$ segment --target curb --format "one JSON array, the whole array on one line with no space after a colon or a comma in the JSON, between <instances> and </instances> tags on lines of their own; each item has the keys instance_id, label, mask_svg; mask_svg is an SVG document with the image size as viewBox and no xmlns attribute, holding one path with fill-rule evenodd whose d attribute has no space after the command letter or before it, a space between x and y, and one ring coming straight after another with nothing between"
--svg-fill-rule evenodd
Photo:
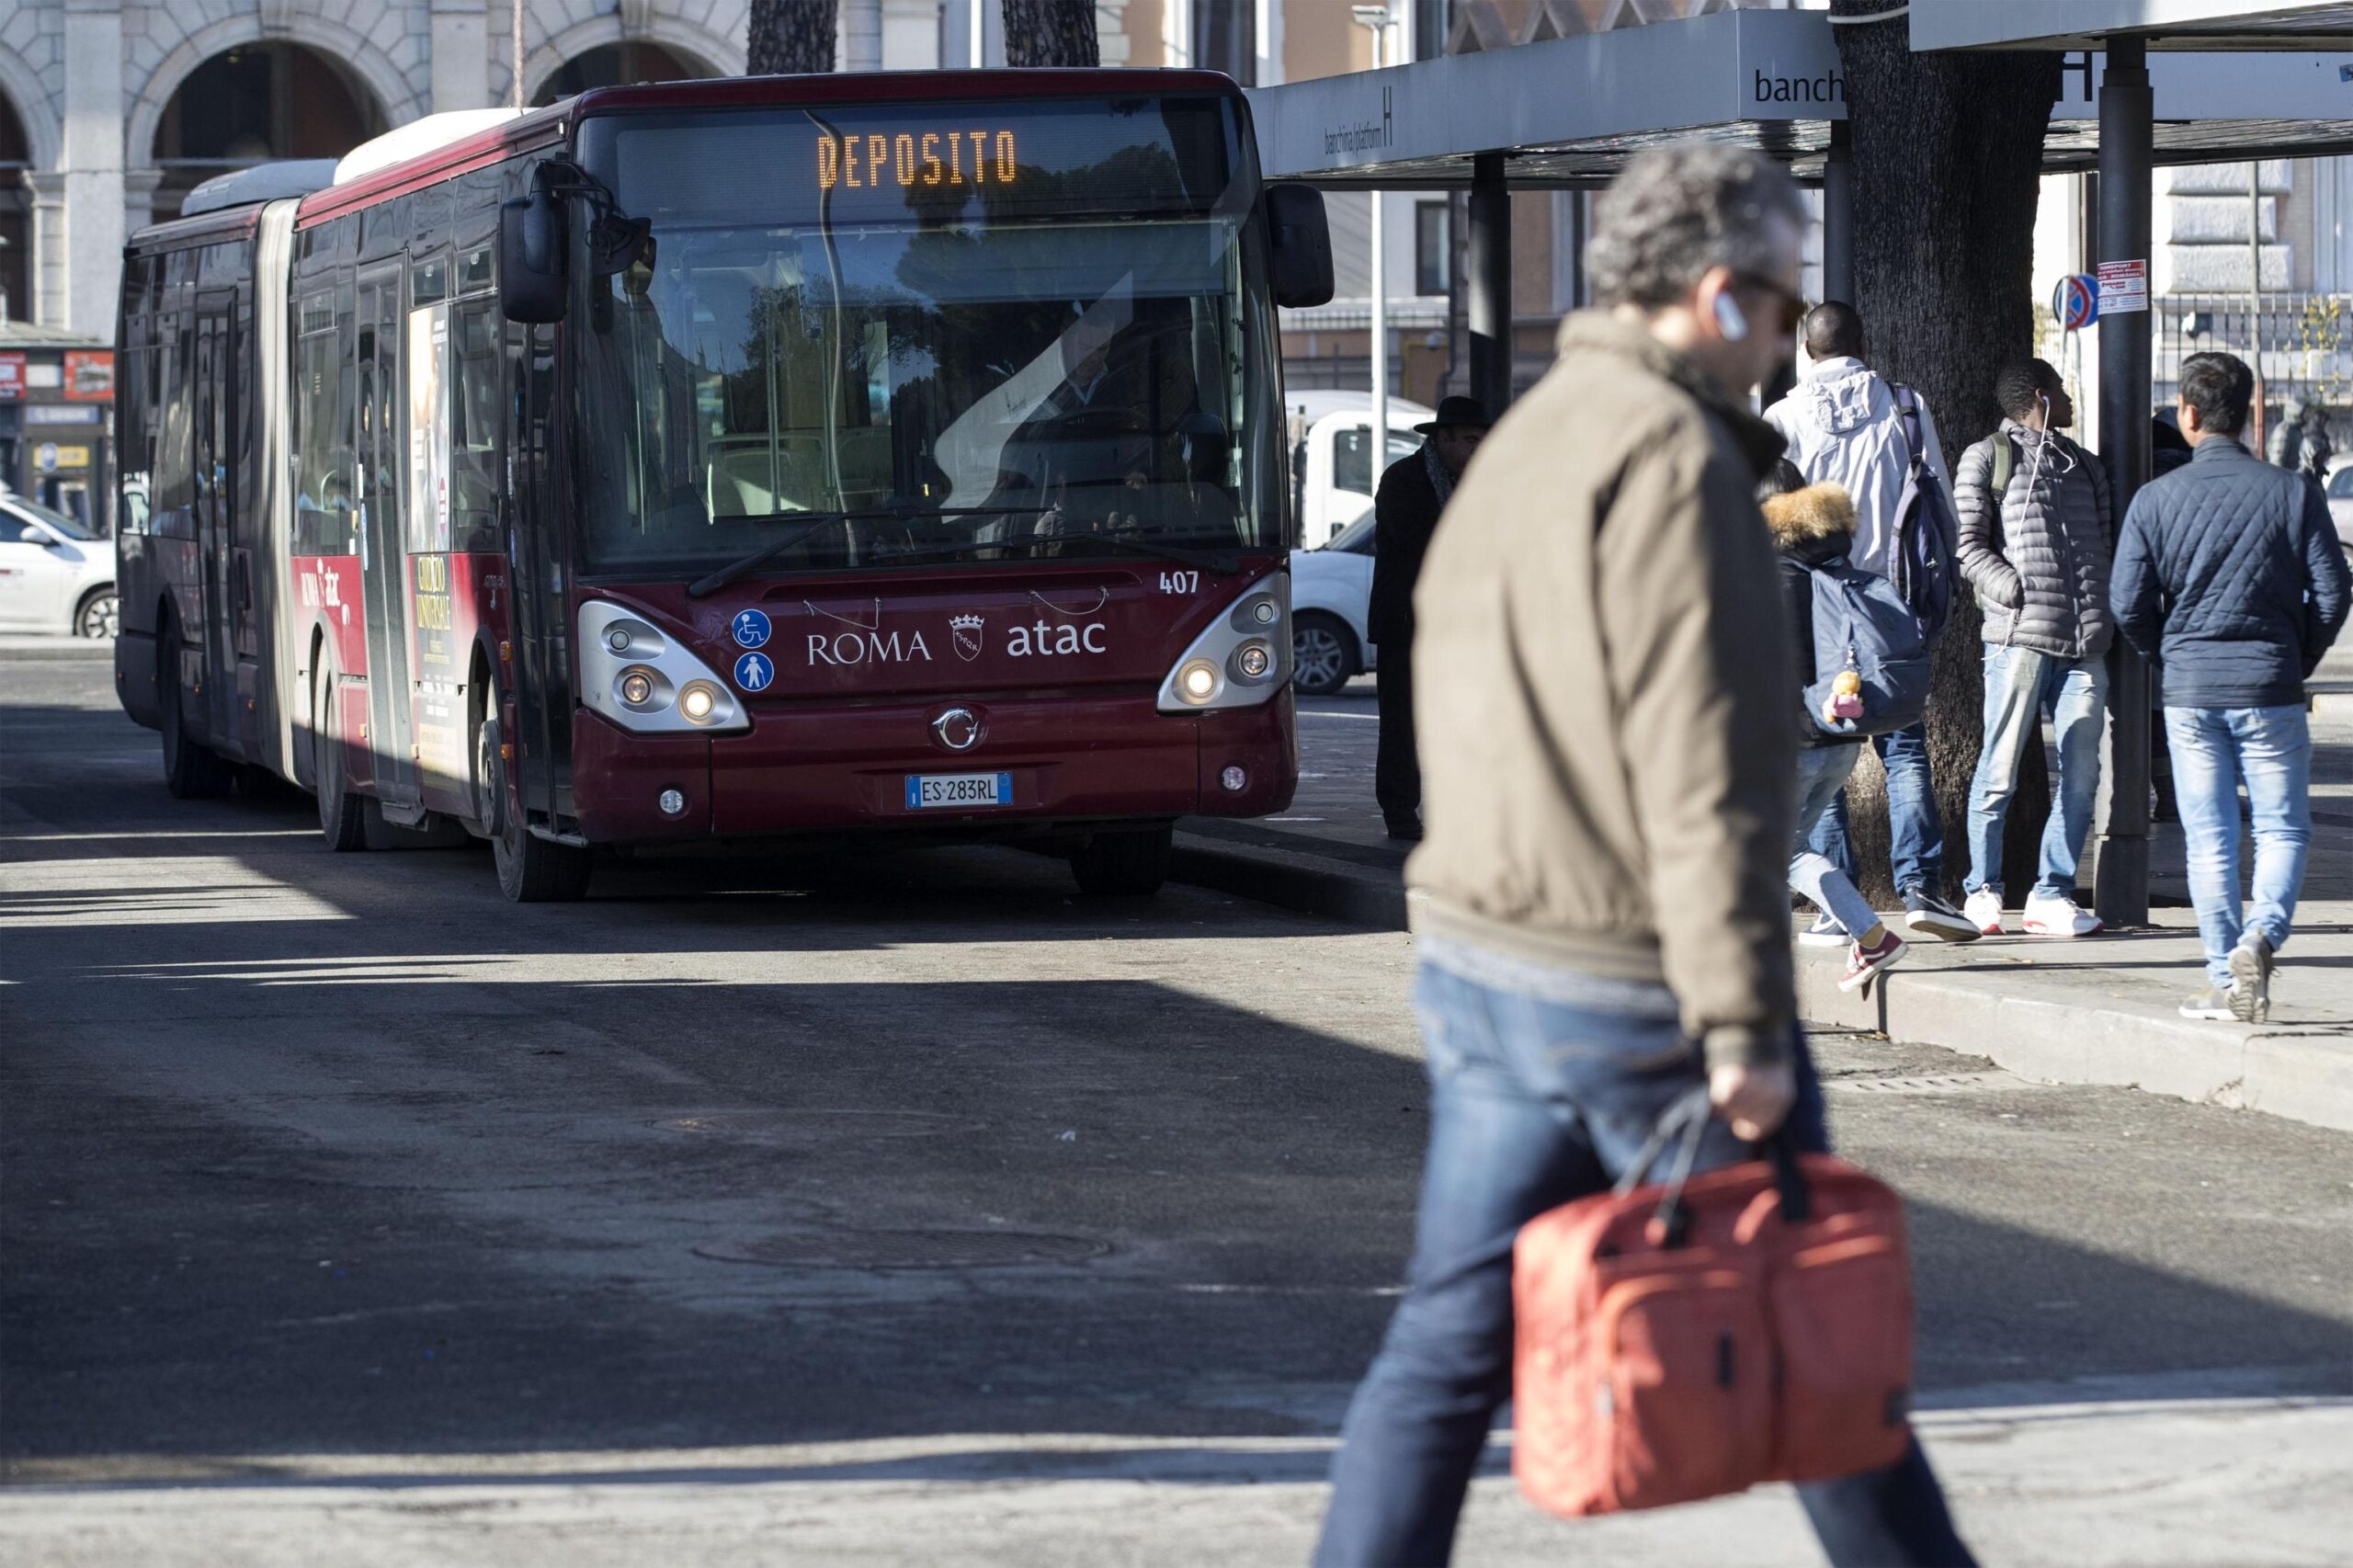
<instances>
[{"instance_id":1,"label":"curb","mask_svg":"<svg viewBox=\"0 0 2353 1568\"><path fill-rule=\"evenodd\" d=\"M1340 922L1391 931L1406 929L1406 899L1402 879L1393 872L1347 865L1317 854L1235 842L1180 827L1175 836L1170 875L1176 881Z\"/></svg>"},{"instance_id":2,"label":"curb","mask_svg":"<svg viewBox=\"0 0 2353 1568\"><path fill-rule=\"evenodd\" d=\"M1798 971L1800 1013L1811 1023L1881 1032L1893 1039L1986 1057L2019 1076L2047 1083L2128 1086L2196 1102L2263 1112L2336 1131L2353 1131L2353 1052L2343 1033L2302 1026L2197 1023L2148 1011L1995 992L1995 976L1968 969L1907 968L1878 978L1867 996L1837 990L1842 958L1800 951Z\"/></svg>"},{"instance_id":3,"label":"curb","mask_svg":"<svg viewBox=\"0 0 2353 1568\"><path fill-rule=\"evenodd\" d=\"M2353 1132L2353 1049L2343 1032L2288 1024L2256 1026L2189 1022L2154 1009L2018 994L2019 975L2008 969L1908 967L1880 978L1866 996L1837 990L1844 955L1799 949L1797 971L1800 1014L1809 1024L1878 1032L1897 1040L1986 1058L2021 1077L2046 1083L2125 1086L2196 1102L2264 1112L2310 1125ZM1396 872L1337 860L1327 855L1220 836L1215 824L1176 832L1171 879L1341 923L1388 931L1406 928L1406 896Z\"/></svg>"}]
</instances>

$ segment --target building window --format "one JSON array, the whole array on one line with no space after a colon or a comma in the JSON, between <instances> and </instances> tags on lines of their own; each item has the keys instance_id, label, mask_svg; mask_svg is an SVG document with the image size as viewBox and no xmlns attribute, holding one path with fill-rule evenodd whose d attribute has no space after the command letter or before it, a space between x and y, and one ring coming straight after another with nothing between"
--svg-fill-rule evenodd
<instances>
[{"instance_id":1,"label":"building window","mask_svg":"<svg viewBox=\"0 0 2353 1568\"><path fill-rule=\"evenodd\" d=\"M1198 68L1222 71L1245 88L1256 85L1256 0L1193 0L1193 60Z\"/></svg>"},{"instance_id":2,"label":"building window","mask_svg":"<svg viewBox=\"0 0 2353 1568\"><path fill-rule=\"evenodd\" d=\"M1442 295L1449 293L1451 250L1449 203L1443 201L1422 201L1415 204L1415 293L1421 296Z\"/></svg>"}]
</instances>

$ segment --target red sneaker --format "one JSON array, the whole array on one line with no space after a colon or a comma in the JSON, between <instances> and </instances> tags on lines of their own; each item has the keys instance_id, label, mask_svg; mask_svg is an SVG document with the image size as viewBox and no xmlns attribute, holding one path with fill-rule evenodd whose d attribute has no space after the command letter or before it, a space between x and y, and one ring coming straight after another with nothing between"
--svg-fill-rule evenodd
<instances>
[{"instance_id":1,"label":"red sneaker","mask_svg":"<svg viewBox=\"0 0 2353 1568\"><path fill-rule=\"evenodd\" d=\"M1882 936L1876 944L1866 945L1859 941L1851 946L1846 972L1838 983L1841 992L1852 992L1868 985L1878 973L1897 964L1907 950L1906 944L1891 930L1882 928Z\"/></svg>"}]
</instances>

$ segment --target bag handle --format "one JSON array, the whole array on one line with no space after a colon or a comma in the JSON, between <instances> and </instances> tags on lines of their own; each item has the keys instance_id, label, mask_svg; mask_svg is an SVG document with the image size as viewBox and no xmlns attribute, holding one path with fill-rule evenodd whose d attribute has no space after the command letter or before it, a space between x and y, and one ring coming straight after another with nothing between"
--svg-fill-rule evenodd
<instances>
[{"instance_id":1,"label":"bag handle","mask_svg":"<svg viewBox=\"0 0 2353 1568\"><path fill-rule=\"evenodd\" d=\"M1907 448L1907 462L1915 470L1925 463L1925 439L1922 430L1919 405L1915 392L1907 385L1891 382L1891 396L1898 411Z\"/></svg>"},{"instance_id":2,"label":"bag handle","mask_svg":"<svg viewBox=\"0 0 2353 1568\"><path fill-rule=\"evenodd\" d=\"M1642 1185L1668 1144L1680 1135L1682 1142L1665 1194L1647 1229L1654 1245L1679 1245L1688 1229L1688 1213L1681 1200L1696 1164L1699 1147L1712 1111L1706 1085L1690 1089L1672 1102L1612 1189L1621 1199ZM1811 1217L1811 1196L1798 1157L1799 1152L1788 1119L1755 1149L1772 1165L1780 1213L1785 1224L1802 1224Z\"/></svg>"}]
</instances>

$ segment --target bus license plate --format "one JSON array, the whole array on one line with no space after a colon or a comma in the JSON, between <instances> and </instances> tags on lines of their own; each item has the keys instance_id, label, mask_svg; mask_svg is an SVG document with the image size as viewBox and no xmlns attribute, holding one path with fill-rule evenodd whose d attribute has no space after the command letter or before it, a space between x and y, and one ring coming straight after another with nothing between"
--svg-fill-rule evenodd
<instances>
[{"instance_id":1,"label":"bus license plate","mask_svg":"<svg viewBox=\"0 0 2353 1568\"><path fill-rule=\"evenodd\" d=\"M949 775L910 775L905 777L905 797L908 809L1008 805L1012 803L1012 775L1008 772Z\"/></svg>"}]
</instances>

